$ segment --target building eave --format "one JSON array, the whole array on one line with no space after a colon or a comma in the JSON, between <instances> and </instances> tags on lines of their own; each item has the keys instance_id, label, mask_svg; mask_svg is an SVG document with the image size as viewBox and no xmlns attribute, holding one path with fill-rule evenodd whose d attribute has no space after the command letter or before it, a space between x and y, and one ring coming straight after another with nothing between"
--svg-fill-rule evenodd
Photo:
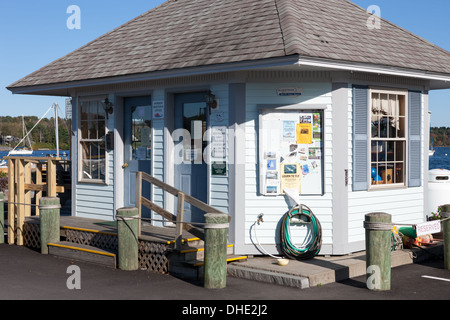
<instances>
[{"instance_id":1,"label":"building eave","mask_svg":"<svg viewBox=\"0 0 450 320\"><path fill-rule=\"evenodd\" d=\"M81 88L97 86L112 85L122 83L129 83L141 81L147 81L165 79L208 74L250 70L265 68L281 67L288 66L295 66L298 60L298 56L284 56L286 57L272 58L260 60L238 62L232 63L203 66L188 68L167 70L161 71L104 78L100 78L76 81L47 84L22 87L8 87L6 88L14 94L48 95L65 96L69 96L71 91Z\"/></svg>"},{"instance_id":2,"label":"building eave","mask_svg":"<svg viewBox=\"0 0 450 320\"><path fill-rule=\"evenodd\" d=\"M426 71L396 67L372 64L368 64L346 61L341 61L310 57L300 56L297 64L300 68L305 67L312 67L323 68L331 70L368 73L374 74L387 75L410 78L426 80L430 81L430 90L439 89L450 89L450 74L438 73Z\"/></svg>"},{"instance_id":3,"label":"building eave","mask_svg":"<svg viewBox=\"0 0 450 320\"><path fill-rule=\"evenodd\" d=\"M265 69L288 68L291 70L310 70L343 71L395 76L399 77L419 79L429 81L429 90L444 89L450 89L450 74L443 74L432 72L388 66L352 62L293 55L283 57L223 64L160 71L145 73L103 78L90 79L70 82L66 82L20 87L8 87L7 89L14 94L43 95L50 96L70 96L72 92L83 88L110 85L175 78L208 74Z\"/></svg>"}]
</instances>

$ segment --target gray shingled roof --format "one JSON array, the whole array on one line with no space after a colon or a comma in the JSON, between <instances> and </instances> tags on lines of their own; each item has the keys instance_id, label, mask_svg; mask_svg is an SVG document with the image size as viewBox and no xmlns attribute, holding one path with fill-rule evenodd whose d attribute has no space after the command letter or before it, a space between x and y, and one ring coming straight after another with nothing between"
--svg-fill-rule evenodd
<instances>
[{"instance_id":1,"label":"gray shingled roof","mask_svg":"<svg viewBox=\"0 0 450 320\"><path fill-rule=\"evenodd\" d=\"M369 64L398 67L446 74L450 74L450 53L384 20L380 30L367 28L368 12L347 0L170 0L155 8L12 84L9 88L25 87L69 82L176 69L257 60L295 55Z\"/></svg>"}]
</instances>

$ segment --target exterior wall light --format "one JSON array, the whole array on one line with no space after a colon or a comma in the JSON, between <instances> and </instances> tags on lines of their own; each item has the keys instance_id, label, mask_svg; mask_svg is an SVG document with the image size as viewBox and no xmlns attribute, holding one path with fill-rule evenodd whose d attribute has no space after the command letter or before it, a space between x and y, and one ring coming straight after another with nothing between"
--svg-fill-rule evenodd
<instances>
[{"instance_id":1,"label":"exterior wall light","mask_svg":"<svg viewBox=\"0 0 450 320\"><path fill-rule=\"evenodd\" d=\"M113 103L109 101L109 99L107 98L102 101L103 107L106 113L108 114L112 114L114 109L113 108Z\"/></svg>"},{"instance_id":2,"label":"exterior wall light","mask_svg":"<svg viewBox=\"0 0 450 320\"><path fill-rule=\"evenodd\" d=\"M217 103L216 96L210 92L206 95L205 96L205 100L207 104L209 107L209 112L211 115L211 110L217 108Z\"/></svg>"}]
</instances>

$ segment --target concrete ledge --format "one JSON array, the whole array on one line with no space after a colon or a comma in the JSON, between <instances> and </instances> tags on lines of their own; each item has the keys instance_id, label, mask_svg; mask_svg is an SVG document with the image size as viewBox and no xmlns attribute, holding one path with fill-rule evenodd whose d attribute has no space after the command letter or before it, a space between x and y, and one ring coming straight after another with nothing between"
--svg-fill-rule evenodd
<instances>
[{"instance_id":1,"label":"concrete ledge","mask_svg":"<svg viewBox=\"0 0 450 320\"><path fill-rule=\"evenodd\" d=\"M300 288L300 289L309 288L309 279L305 277L296 276L275 272L270 271L253 269L251 268L241 267L238 265L228 265L227 270L228 275L239 278L242 278L256 281L284 286Z\"/></svg>"},{"instance_id":2,"label":"concrete ledge","mask_svg":"<svg viewBox=\"0 0 450 320\"><path fill-rule=\"evenodd\" d=\"M267 256L250 258L246 261L242 262L232 263L228 265L228 275L235 277L299 288L305 288L337 282L364 275L366 274L366 267L365 252L361 252L343 256L318 256L313 259L304 261L291 260L287 266L279 266L275 259ZM443 248L441 242L434 245L426 247L393 251L391 254L391 264L392 268L408 264L421 262L430 258L436 257L442 254Z\"/></svg>"}]
</instances>

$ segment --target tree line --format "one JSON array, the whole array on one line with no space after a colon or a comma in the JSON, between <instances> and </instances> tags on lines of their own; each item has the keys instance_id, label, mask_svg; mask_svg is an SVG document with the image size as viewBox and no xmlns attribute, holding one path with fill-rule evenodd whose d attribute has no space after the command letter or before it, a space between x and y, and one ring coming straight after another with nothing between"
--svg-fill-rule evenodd
<instances>
[{"instance_id":1,"label":"tree line","mask_svg":"<svg viewBox=\"0 0 450 320\"><path fill-rule=\"evenodd\" d=\"M431 145L435 147L449 147L450 145L450 127L432 127L431 130Z\"/></svg>"},{"instance_id":2,"label":"tree line","mask_svg":"<svg viewBox=\"0 0 450 320\"><path fill-rule=\"evenodd\" d=\"M31 141L34 149L43 148L56 149L55 122L54 116L50 118L43 118L40 122L29 135ZM0 116L0 145L8 145L8 143L1 139L1 137L11 136L15 138L13 142L9 143L13 148L15 146L14 142L18 143L24 136L23 132L22 117ZM450 127L431 127L431 137L430 145L437 147L450 147ZM58 125L60 149L70 149L70 131L71 121L66 119L58 118ZM37 116L24 116L25 127L28 133L32 129L39 120Z\"/></svg>"},{"instance_id":3,"label":"tree line","mask_svg":"<svg viewBox=\"0 0 450 320\"><path fill-rule=\"evenodd\" d=\"M28 136L34 149L42 148L55 149L56 147L56 142L55 117L43 118ZM24 137L24 131L23 127L22 116L17 117L5 116L0 116L0 140L1 145L6 146L15 147L20 140ZM70 149L70 120L64 119L58 117L59 145L61 149ZM23 118L26 130L28 133L34 127L39 120L39 118L35 116L24 116ZM14 138L12 141L8 141L7 136ZM26 146L29 147L27 138L26 141Z\"/></svg>"}]
</instances>

